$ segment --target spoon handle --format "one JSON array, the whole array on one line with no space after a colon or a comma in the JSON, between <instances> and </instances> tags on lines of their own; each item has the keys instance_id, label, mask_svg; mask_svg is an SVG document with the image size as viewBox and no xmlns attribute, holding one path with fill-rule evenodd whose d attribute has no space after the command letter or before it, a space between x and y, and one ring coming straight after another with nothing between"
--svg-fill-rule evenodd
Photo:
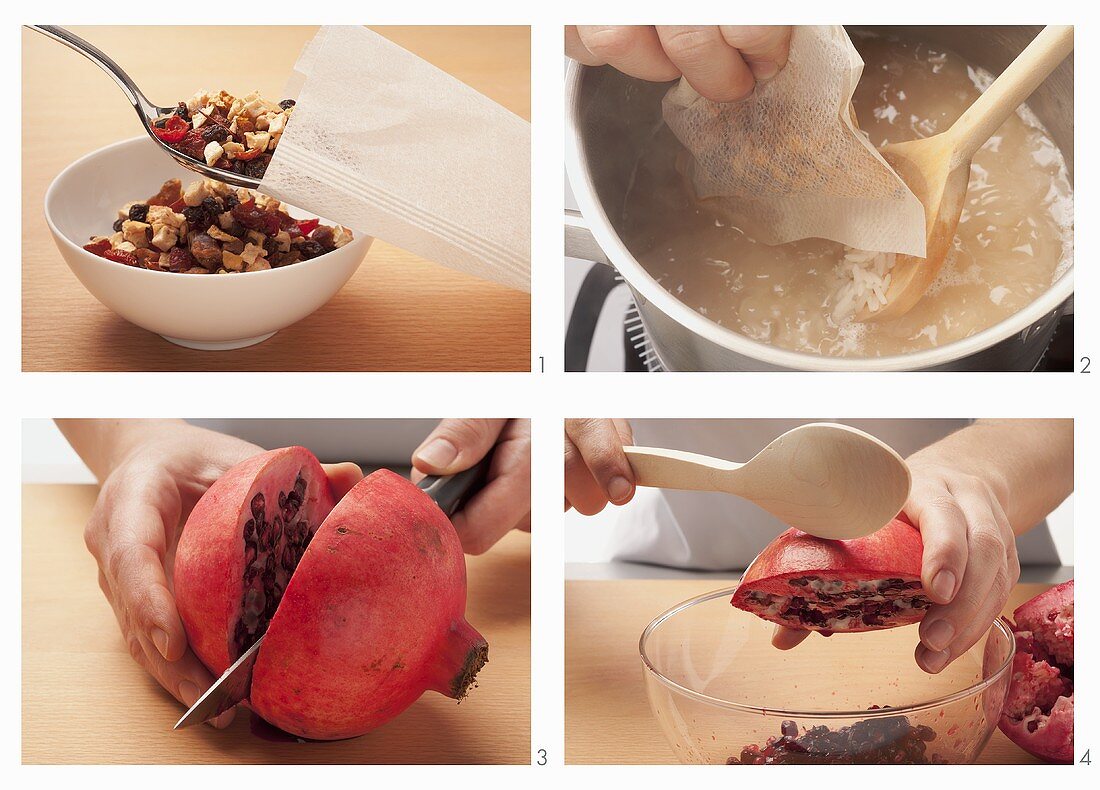
<instances>
[{"instance_id":1,"label":"spoon handle","mask_svg":"<svg viewBox=\"0 0 1100 790\"><path fill-rule=\"evenodd\" d=\"M956 155L963 157L959 161L969 161L977 151L1074 49L1074 26L1051 25L1044 28L1039 34L963 114L951 127L950 133L955 139Z\"/></svg>"},{"instance_id":2,"label":"spoon handle","mask_svg":"<svg viewBox=\"0 0 1100 790\"><path fill-rule=\"evenodd\" d=\"M685 490L719 491L732 493L728 474L743 466L737 463L689 452L649 447L625 446L624 451L634 472L636 485Z\"/></svg>"}]
</instances>

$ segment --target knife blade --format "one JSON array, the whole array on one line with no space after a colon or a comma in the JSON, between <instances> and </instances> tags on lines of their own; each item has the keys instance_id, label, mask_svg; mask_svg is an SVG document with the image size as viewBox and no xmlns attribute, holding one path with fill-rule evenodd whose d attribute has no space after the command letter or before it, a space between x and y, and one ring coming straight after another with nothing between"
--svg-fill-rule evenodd
<instances>
[{"instance_id":1,"label":"knife blade","mask_svg":"<svg viewBox=\"0 0 1100 790\"><path fill-rule=\"evenodd\" d=\"M239 657L205 693L200 697L174 726L174 730L205 722L231 709L249 696L253 669L263 637L261 637Z\"/></svg>"}]
</instances>

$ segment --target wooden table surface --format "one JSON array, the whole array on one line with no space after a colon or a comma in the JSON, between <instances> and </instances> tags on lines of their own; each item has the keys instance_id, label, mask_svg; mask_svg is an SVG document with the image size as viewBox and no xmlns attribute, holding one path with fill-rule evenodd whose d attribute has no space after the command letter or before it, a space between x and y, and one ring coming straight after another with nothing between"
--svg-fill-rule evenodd
<instances>
[{"instance_id":1,"label":"wooden table surface","mask_svg":"<svg viewBox=\"0 0 1100 790\"><path fill-rule=\"evenodd\" d=\"M711 578L706 580L642 580L570 581L566 583L566 680L566 763L571 764L668 764L678 762L649 706L638 651L639 636L653 618L679 602L707 592L735 585L736 578L726 581ZM1039 763L996 730L978 762L984 764ZM1005 609L1006 614L1050 585L1019 584Z\"/></svg>"},{"instance_id":2,"label":"wooden table surface","mask_svg":"<svg viewBox=\"0 0 1100 790\"><path fill-rule=\"evenodd\" d=\"M23 369L27 371L178 370L367 370L530 370L530 296L443 267L377 240L356 275L324 308L258 346L233 351L205 352L180 348L117 317L85 290L58 254L42 214L44 195L51 180L70 162L102 146L141 134L139 123L123 94L99 68L75 52L34 32L23 30L22 233ZM215 28L178 26L157 28L77 27L72 29L112 56L153 101L171 103L204 88L242 93L255 89L278 100L300 50L316 30L310 27ZM410 27L375 27L378 32L468 84L524 118L530 120L530 36L528 27ZM262 58L242 57L240 39L242 29L263 54Z\"/></svg>"},{"instance_id":3,"label":"wooden table surface","mask_svg":"<svg viewBox=\"0 0 1100 790\"><path fill-rule=\"evenodd\" d=\"M478 676L478 685L461 704L430 691L397 718L364 737L332 743L274 743L251 735L248 712L241 711L227 731L201 726L175 732L171 729L184 710L130 658L110 607L98 588L95 562L83 545L82 531L98 490L88 485L28 485L23 487L22 736L23 762L32 763L530 763L530 535L513 532L485 555L467 558L469 582L468 619L490 642L490 661Z\"/></svg>"}]
</instances>

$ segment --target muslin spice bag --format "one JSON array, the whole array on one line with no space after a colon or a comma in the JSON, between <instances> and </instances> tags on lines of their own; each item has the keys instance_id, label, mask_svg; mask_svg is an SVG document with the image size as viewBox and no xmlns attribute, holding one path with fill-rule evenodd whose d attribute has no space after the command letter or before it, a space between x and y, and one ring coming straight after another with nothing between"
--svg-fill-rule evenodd
<instances>
[{"instance_id":1,"label":"muslin spice bag","mask_svg":"<svg viewBox=\"0 0 1100 790\"><path fill-rule=\"evenodd\" d=\"M279 199L452 268L519 290L530 291L530 124L453 77L364 27L324 26L301 54L285 94L297 100L293 121L287 127L259 189Z\"/></svg>"},{"instance_id":2,"label":"muslin spice bag","mask_svg":"<svg viewBox=\"0 0 1100 790\"><path fill-rule=\"evenodd\" d=\"M857 128L850 102L863 69L863 62L842 26L795 26L787 65L774 79L758 84L753 94L741 102L717 104L700 96L683 80L667 93L663 103L663 118L691 155L688 172L697 197L716 206L763 243L778 244L810 237L830 239L860 250L925 256L924 212L920 202Z\"/></svg>"}]
</instances>

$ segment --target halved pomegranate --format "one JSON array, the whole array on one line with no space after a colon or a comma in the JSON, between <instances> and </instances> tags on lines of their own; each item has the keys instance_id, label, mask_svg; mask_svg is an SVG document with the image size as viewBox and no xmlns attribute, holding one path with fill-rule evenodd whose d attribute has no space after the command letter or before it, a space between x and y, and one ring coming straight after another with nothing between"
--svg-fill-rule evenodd
<instances>
[{"instance_id":1,"label":"halved pomegranate","mask_svg":"<svg viewBox=\"0 0 1100 790\"><path fill-rule=\"evenodd\" d=\"M915 623L922 619L931 602L924 593L920 575L923 546L918 528L899 517L872 534L853 540L825 540L794 529L786 531L765 548L742 579L731 601L732 605L775 623L794 628L833 632L853 632L882 629Z\"/></svg>"},{"instance_id":2,"label":"halved pomegranate","mask_svg":"<svg viewBox=\"0 0 1100 790\"><path fill-rule=\"evenodd\" d=\"M220 674L261 635L266 635L256 658L249 702L266 721L301 737L327 740L359 736L399 714L428 689L461 700L487 660L488 643L465 621L466 582L463 552L452 524L431 498L406 479L383 469L364 478L334 507L330 485L315 457L302 447L270 451L233 468L210 488L190 515L180 540L175 567L176 601L194 651L214 674Z\"/></svg>"}]
</instances>

